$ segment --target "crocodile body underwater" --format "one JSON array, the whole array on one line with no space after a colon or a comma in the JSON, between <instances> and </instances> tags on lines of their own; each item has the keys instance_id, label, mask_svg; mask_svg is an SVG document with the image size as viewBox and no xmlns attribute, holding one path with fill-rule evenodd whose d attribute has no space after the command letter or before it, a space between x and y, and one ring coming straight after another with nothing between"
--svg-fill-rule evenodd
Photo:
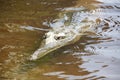
<instances>
[{"instance_id":1,"label":"crocodile body underwater","mask_svg":"<svg viewBox=\"0 0 120 80\"><path fill-rule=\"evenodd\" d=\"M58 22L52 23L56 26L57 23L59 26L60 22L64 22L64 24L57 27L52 27L52 29L48 31L45 35L46 37L42 42L42 44L39 49L38 49L31 55L30 60L35 60L39 59L44 56L51 52L56 50L64 46L68 45L73 44L78 41L81 37L81 36L85 35L87 31L91 31L90 30L93 26L94 25L95 25L93 21L89 20L91 21L87 20L86 22L86 17L90 16L89 15L88 13L74 12L76 13L73 13L71 18L69 18L69 15L65 15L64 18L62 18L58 20L56 21Z\"/></svg>"}]
</instances>

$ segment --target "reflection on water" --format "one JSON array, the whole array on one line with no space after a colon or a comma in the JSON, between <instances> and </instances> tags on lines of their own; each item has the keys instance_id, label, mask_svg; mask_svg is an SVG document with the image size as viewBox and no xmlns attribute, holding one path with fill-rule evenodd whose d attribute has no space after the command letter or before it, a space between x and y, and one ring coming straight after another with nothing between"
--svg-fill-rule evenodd
<instances>
[{"instance_id":1,"label":"reflection on water","mask_svg":"<svg viewBox=\"0 0 120 80\"><path fill-rule=\"evenodd\" d=\"M8 2L0 0L1 7L0 10L3 13L0 13L0 80L119 80L120 78L119 76L120 72L119 68L120 66L120 55L119 57L120 49L119 51L120 45L120 5L120 0L96 0L98 1L90 0L83 0L85 1L77 0L71 1L63 0L51 0L47 1L43 0L24 0L26 1L9 0ZM52 27L68 25L70 24L78 26L80 22L86 22L91 21L96 24L91 26L95 29L93 29L84 36L76 43L72 45L62 48L56 51L40 60L31 62L27 60L32 53L38 48L45 32L46 32ZM68 19L66 22L66 18Z\"/></svg>"}]
</instances>

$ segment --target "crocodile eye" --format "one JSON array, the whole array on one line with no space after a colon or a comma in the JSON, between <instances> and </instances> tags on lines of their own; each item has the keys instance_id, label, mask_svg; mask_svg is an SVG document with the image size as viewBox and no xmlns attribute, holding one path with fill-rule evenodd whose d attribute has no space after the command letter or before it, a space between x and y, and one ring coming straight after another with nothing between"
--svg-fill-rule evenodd
<instances>
[{"instance_id":1,"label":"crocodile eye","mask_svg":"<svg viewBox=\"0 0 120 80\"><path fill-rule=\"evenodd\" d=\"M54 38L54 39L59 40L66 38L65 37L65 33L59 33L55 35Z\"/></svg>"},{"instance_id":2,"label":"crocodile eye","mask_svg":"<svg viewBox=\"0 0 120 80\"><path fill-rule=\"evenodd\" d=\"M55 37L57 36L53 37L57 40L60 40L62 38L60 37Z\"/></svg>"},{"instance_id":3,"label":"crocodile eye","mask_svg":"<svg viewBox=\"0 0 120 80\"><path fill-rule=\"evenodd\" d=\"M66 38L63 36L56 36L54 37L56 40L60 40Z\"/></svg>"}]
</instances>

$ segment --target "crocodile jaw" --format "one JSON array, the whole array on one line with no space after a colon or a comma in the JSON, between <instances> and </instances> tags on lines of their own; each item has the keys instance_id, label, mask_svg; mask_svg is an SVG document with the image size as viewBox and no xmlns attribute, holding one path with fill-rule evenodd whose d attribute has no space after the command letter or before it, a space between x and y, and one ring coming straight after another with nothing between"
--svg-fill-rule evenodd
<instances>
[{"instance_id":1,"label":"crocodile jaw","mask_svg":"<svg viewBox=\"0 0 120 80\"><path fill-rule=\"evenodd\" d=\"M52 43L54 44L45 45L44 47L40 48L34 52L30 59L31 60L36 60L41 58L47 54L60 48L67 45L72 44L79 40L81 36L79 35L75 35L77 36L72 36L74 37L70 39L70 38L67 39L60 42L54 43L56 44Z\"/></svg>"},{"instance_id":2,"label":"crocodile jaw","mask_svg":"<svg viewBox=\"0 0 120 80\"><path fill-rule=\"evenodd\" d=\"M57 34L54 33L53 35L53 31L52 33L51 31L47 33L47 37L48 36L45 40L44 39L45 43L43 47L42 45L39 49L34 52L30 59L31 60L35 60L40 58L53 51L58 49L59 48L63 47L63 46L71 44L76 37L76 35L77 35L79 34L74 35L76 34L72 32L71 34L69 31L67 35L66 35L62 32L61 34L61 32ZM64 39L59 39L61 40L57 39L59 40L55 39L56 37L61 38L61 37Z\"/></svg>"}]
</instances>

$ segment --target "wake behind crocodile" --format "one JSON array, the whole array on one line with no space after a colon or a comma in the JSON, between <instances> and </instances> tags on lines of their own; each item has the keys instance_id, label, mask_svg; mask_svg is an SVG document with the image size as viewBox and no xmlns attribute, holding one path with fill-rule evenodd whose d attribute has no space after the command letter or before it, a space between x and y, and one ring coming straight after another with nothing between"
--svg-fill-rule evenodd
<instances>
[{"instance_id":1,"label":"wake behind crocodile","mask_svg":"<svg viewBox=\"0 0 120 80\"><path fill-rule=\"evenodd\" d=\"M80 9L80 11L74 11L74 10L63 12L65 13L60 13L59 15L59 19L56 19L52 21L54 22L47 24L50 25L51 29L46 33L45 34L45 38L42 42L40 46L40 48L39 48L34 52L30 58L30 60L34 60L39 59L44 56L51 52L56 50L64 46L68 45L73 44L79 40L82 36L87 34L87 32L93 32L96 25L96 19L91 18L93 17L92 10L91 12L86 11L86 9ZM99 20L98 21L99 23Z\"/></svg>"}]
</instances>

